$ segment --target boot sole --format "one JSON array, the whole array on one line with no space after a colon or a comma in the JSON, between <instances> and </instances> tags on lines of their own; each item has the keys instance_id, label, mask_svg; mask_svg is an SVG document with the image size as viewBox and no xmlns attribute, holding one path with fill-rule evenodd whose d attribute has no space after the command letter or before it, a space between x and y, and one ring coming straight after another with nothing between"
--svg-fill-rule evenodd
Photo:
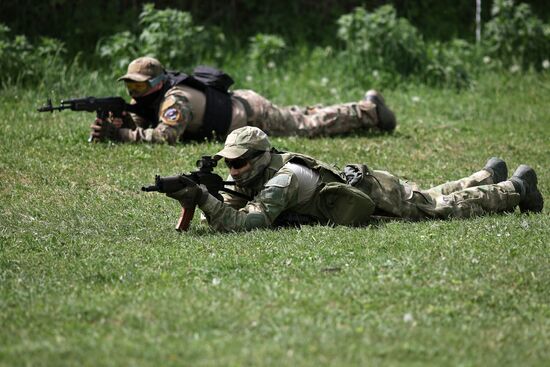
<instances>
[{"instance_id":1,"label":"boot sole","mask_svg":"<svg viewBox=\"0 0 550 367\"><path fill-rule=\"evenodd\" d=\"M530 213L528 212L538 213L542 211L544 205L544 201L541 193L538 189L537 185L538 181L537 175L533 168L527 165L520 165L515 171L513 176L518 177L528 183L528 190L530 191L519 206L522 213Z\"/></svg>"},{"instance_id":2,"label":"boot sole","mask_svg":"<svg viewBox=\"0 0 550 367\"><path fill-rule=\"evenodd\" d=\"M525 199L525 203L519 205L521 213L527 213L531 212L534 213L538 213L542 212L544 204L544 200L541 193L537 188L535 192L530 193L528 197Z\"/></svg>"}]
</instances>

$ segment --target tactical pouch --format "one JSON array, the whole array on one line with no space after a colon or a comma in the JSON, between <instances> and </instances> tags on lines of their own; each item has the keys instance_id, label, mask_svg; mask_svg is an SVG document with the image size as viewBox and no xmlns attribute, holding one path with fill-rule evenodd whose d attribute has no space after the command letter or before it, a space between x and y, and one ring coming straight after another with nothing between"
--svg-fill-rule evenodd
<instances>
[{"instance_id":1,"label":"tactical pouch","mask_svg":"<svg viewBox=\"0 0 550 367\"><path fill-rule=\"evenodd\" d=\"M373 182L374 181L366 178L372 175L372 173L366 165L362 164L349 164L344 167L344 175L347 183L352 186L357 188L368 195L370 195L372 187Z\"/></svg>"},{"instance_id":2,"label":"tactical pouch","mask_svg":"<svg viewBox=\"0 0 550 367\"><path fill-rule=\"evenodd\" d=\"M345 167L344 174L348 183L360 190L371 198L375 202L377 214L382 213L389 216L403 217L403 208L410 205L409 201L412 199L414 194L417 193L427 201L430 200L419 192L416 184L401 180L397 177L385 171L374 170L372 171L364 165L358 164L350 164Z\"/></svg>"},{"instance_id":3,"label":"tactical pouch","mask_svg":"<svg viewBox=\"0 0 550 367\"><path fill-rule=\"evenodd\" d=\"M367 224L375 208L375 205L371 198L360 190L346 183L334 182L329 182L321 190L319 194L319 199L320 210L329 221L338 225L355 226Z\"/></svg>"}]
</instances>

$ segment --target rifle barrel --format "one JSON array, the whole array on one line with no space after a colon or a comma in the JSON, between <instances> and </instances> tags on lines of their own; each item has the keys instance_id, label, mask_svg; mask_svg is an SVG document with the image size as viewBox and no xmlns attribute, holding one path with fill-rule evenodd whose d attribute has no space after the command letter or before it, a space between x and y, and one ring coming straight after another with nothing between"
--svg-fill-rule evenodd
<instances>
[{"instance_id":1,"label":"rifle barrel","mask_svg":"<svg viewBox=\"0 0 550 367\"><path fill-rule=\"evenodd\" d=\"M159 191L159 189L157 185L152 185L148 186L142 186L141 191L149 192L158 191Z\"/></svg>"}]
</instances>

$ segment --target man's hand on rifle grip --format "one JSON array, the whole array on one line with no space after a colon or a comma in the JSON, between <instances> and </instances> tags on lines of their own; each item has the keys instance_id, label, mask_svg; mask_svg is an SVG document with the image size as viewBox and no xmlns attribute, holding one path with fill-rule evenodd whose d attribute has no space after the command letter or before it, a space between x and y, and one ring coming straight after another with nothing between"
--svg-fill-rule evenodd
<instances>
[{"instance_id":1,"label":"man's hand on rifle grip","mask_svg":"<svg viewBox=\"0 0 550 367\"><path fill-rule=\"evenodd\" d=\"M120 135L119 128L115 126L115 124L110 122L106 119L102 119L96 118L93 124L90 125L91 131L91 136L95 139L101 141L107 140L118 141L120 140Z\"/></svg>"},{"instance_id":2,"label":"man's hand on rifle grip","mask_svg":"<svg viewBox=\"0 0 550 367\"><path fill-rule=\"evenodd\" d=\"M186 181L185 183L185 187L180 190L170 193L166 193L167 196L180 202L181 206L185 208L192 208L205 202L208 196L208 191L204 185L198 185L192 180L182 176L182 180Z\"/></svg>"}]
</instances>

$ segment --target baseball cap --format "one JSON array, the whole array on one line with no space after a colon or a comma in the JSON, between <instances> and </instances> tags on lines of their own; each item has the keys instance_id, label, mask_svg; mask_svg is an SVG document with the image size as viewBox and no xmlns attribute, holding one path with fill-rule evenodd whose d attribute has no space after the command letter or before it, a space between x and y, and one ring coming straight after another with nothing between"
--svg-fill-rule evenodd
<instances>
[{"instance_id":1,"label":"baseball cap","mask_svg":"<svg viewBox=\"0 0 550 367\"><path fill-rule=\"evenodd\" d=\"M127 80L139 82L147 81L160 75L165 73L164 67L162 65L158 60L152 57L145 57L141 57L134 60L128 65L127 73L116 80L118 81Z\"/></svg>"},{"instance_id":2,"label":"baseball cap","mask_svg":"<svg viewBox=\"0 0 550 367\"><path fill-rule=\"evenodd\" d=\"M260 129L255 127L247 126L232 131L227 137L223 149L214 155L218 158L222 157L229 159L234 159L240 157L250 151L269 151L271 148L271 144L266 134Z\"/></svg>"}]
</instances>

